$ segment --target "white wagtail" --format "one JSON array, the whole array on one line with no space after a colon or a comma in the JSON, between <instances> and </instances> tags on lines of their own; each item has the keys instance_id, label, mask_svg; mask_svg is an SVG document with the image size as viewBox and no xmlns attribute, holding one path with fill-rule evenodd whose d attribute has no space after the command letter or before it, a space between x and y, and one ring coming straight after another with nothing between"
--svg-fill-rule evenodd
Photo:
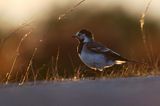
<instances>
[{"instance_id":1,"label":"white wagtail","mask_svg":"<svg viewBox=\"0 0 160 106\"><path fill-rule=\"evenodd\" d=\"M117 53L106 47L100 43L96 42L94 39L93 34L89 31L85 29L83 29L81 30L74 35L73 38L76 38L79 42L79 44L77 48L77 51L80 58L83 62L86 65L90 68L96 70L102 71L106 68L110 67L116 64L121 65L119 64L123 64L127 62L134 62L136 61L132 61L125 58L121 56Z\"/></svg>"}]
</instances>

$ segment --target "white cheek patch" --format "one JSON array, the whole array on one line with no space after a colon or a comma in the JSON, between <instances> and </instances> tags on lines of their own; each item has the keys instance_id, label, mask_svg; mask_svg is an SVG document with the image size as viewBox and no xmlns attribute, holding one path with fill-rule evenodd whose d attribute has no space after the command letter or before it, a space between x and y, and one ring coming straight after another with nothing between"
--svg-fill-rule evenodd
<instances>
[{"instance_id":1,"label":"white cheek patch","mask_svg":"<svg viewBox=\"0 0 160 106\"><path fill-rule=\"evenodd\" d=\"M82 37L80 38L85 40L82 42L89 42L91 40L87 37L85 36L87 35L83 34L79 37Z\"/></svg>"}]
</instances>

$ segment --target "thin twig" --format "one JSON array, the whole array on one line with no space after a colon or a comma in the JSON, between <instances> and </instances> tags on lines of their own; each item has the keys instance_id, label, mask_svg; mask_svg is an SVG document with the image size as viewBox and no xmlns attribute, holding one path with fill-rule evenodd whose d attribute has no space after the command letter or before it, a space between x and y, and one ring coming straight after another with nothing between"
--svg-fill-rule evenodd
<instances>
[{"instance_id":1,"label":"thin twig","mask_svg":"<svg viewBox=\"0 0 160 106\"><path fill-rule=\"evenodd\" d=\"M82 0L79 2L71 8L67 10L64 14L61 14L58 18L59 21L63 19L65 16L73 11L75 11L73 10L82 4L82 3L86 1L87 0Z\"/></svg>"},{"instance_id":2,"label":"thin twig","mask_svg":"<svg viewBox=\"0 0 160 106\"><path fill-rule=\"evenodd\" d=\"M37 51L37 48L35 48L31 58L30 60L27 68L24 76L22 80L23 81L19 83L19 85L23 85L25 81L30 68L32 64L33 59Z\"/></svg>"},{"instance_id":3,"label":"thin twig","mask_svg":"<svg viewBox=\"0 0 160 106\"><path fill-rule=\"evenodd\" d=\"M14 59L10 70L9 73L5 74L7 75L6 78L7 76L5 84L8 84L8 82L10 79L12 73L14 69L14 67L16 63L17 59L19 55L19 50L22 44L25 39L31 32L32 31L29 32L22 37L18 45L16 50L16 54Z\"/></svg>"}]
</instances>

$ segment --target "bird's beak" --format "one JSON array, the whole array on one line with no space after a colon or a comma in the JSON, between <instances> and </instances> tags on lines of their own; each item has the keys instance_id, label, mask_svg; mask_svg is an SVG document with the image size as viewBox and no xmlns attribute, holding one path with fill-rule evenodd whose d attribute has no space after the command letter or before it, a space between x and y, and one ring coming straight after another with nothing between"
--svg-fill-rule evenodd
<instances>
[{"instance_id":1,"label":"bird's beak","mask_svg":"<svg viewBox=\"0 0 160 106\"><path fill-rule=\"evenodd\" d=\"M76 33L76 34L71 37L73 38L80 39L78 35L79 35L79 32Z\"/></svg>"}]
</instances>

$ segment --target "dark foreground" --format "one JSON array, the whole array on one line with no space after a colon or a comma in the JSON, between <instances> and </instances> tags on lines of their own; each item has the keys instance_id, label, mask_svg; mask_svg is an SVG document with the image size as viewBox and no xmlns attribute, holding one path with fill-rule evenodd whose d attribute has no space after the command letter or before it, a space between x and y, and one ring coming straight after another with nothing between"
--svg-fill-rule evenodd
<instances>
[{"instance_id":1,"label":"dark foreground","mask_svg":"<svg viewBox=\"0 0 160 106\"><path fill-rule=\"evenodd\" d=\"M148 77L146 78L133 78L105 80L87 80L75 81L53 82L43 83L43 82L39 84L33 85L28 84L20 87L16 87L15 85L10 85L6 87L1 87L0 90L0 106L160 106L160 77Z\"/></svg>"}]
</instances>

